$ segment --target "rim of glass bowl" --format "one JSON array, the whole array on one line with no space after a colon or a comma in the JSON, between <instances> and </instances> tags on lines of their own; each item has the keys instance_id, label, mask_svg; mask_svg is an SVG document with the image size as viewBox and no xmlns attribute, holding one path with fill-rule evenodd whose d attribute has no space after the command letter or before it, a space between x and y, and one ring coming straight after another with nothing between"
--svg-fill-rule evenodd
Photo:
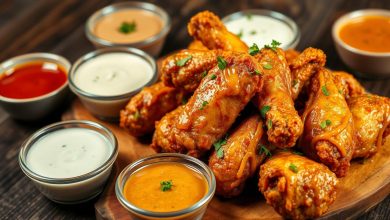
<instances>
[{"instance_id":1,"label":"rim of glass bowl","mask_svg":"<svg viewBox=\"0 0 390 220\"><path fill-rule=\"evenodd\" d=\"M167 218L181 216L189 214L199 209L208 203L212 198L215 192L216 184L215 176L208 166L200 160L190 156L182 154L176 153L160 153L145 157L140 159L132 163L122 170L118 177L115 185L115 189L116 195L119 201L125 208L134 213L138 215L155 218ZM146 166L157 163L161 163L162 162L172 162L181 163L198 172L204 176L208 184L209 189L206 195L200 200L196 203L190 207L181 210L170 212L155 212L142 209L134 205L125 199L123 193L123 189L126 182L130 175Z\"/></svg>"},{"instance_id":2,"label":"rim of glass bowl","mask_svg":"<svg viewBox=\"0 0 390 220\"><path fill-rule=\"evenodd\" d=\"M32 63L40 61L45 62L51 62L56 64L60 66L64 69L67 78L64 84L59 87L51 92L35 97L31 98L27 98L19 99L6 97L0 95L0 100L7 102L14 103L21 103L32 102L40 100L51 97L59 93L68 86L68 77L71 67L71 63L65 58L59 55L50 53L45 53L30 53L17 56L8 59L0 64L0 75L5 74L9 70L27 63Z\"/></svg>"},{"instance_id":3,"label":"rim of glass bowl","mask_svg":"<svg viewBox=\"0 0 390 220\"><path fill-rule=\"evenodd\" d=\"M101 9L97 11L89 17L86 24L85 31L87 38L91 41L103 46L112 47L122 46L133 47L139 47L150 44L162 38L168 34L171 28L171 20L168 14L165 10L158 6L150 3L142 2L124 2L112 4ZM100 38L93 33L93 28L97 21L103 17L114 12L124 9L142 9L153 13L160 17L163 21L164 25L160 32L152 36L141 41L130 43L114 43L104 39Z\"/></svg>"},{"instance_id":4,"label":"rim of glass bowl","mask_svg":"<svg viewBox=\"0 0 390 220\"><path fill-rule=\"evenodd\" d=\"M118 144L117 140L115 136L109 129L104 126L92 121L84 120L68 120L70 121L57 122L44 127L40 129L27 138L22 145L19 155L19 163L22 170L29 178L42 182L46 183L55 184L67 184L80 182L91 178L99 174L104 171L112 165L115 161L118 154ZM39 174L30 169L28 165L26 160L28 152L31 146L38 140L42 137L53 131L54 131L66 128L75 128L73 127L86 128L92 129L105 137L112 146L113 148L111 153L108 159L100 166L92 171L78 176L67 178L56 178L46 177Z\"/></svg>"},{"instance_id":5,"label":"rim of glass bowl","mask_svg":"<svg viewBox=\"0 0 390 220\"><path fill-rule=\"evenodd\" d=\"M145 52L141 50L136 48L124 47L111 47L107 48L104 48L93 51L86 54L79 58L73 65L68 75L68 79L70 88L73 92L77 94L91 99L104 100L116 100L129 98L139 92L143 87L152 85L156 82L158 78L156 61L149 55ZM103 54L108 54L111 53L127 53L138 56L143 59L150 64L151 68L152 68L153 74L151 78L148 82L136 89L124 94L109 96L98 95L90 93L79 88L73 80L73 78L76 73L78 69L83 63L87 62L91 59Z\"/></svg>"},{"instance_id":6,"label":"rim of glass bowl","mask_svg":"<svg viewBox=\"0 0 390 220\"><path fill-rule=\"evenodd\" d=\"M286 45L282 45L280 46L284 49L291 49L295 48L298 44L300 39L301 34L299 29L295 21L289 17L279 12L274 11L265 9L247 9L249 10L244 10L236 12L233 13L226 16L222 19L222 22L225 23L239 18L247 15L248 14L261 15L271 17L280 21L284 23L289 27L290 27L294 35L294 38Z\"/></svg>"}]
</instances>

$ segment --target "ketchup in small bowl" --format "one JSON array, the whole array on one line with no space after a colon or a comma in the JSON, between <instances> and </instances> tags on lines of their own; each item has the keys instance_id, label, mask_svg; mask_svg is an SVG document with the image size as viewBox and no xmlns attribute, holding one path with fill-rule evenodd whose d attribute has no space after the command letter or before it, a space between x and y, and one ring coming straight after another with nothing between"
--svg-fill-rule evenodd
<instances>
[{"instance_id":1,"label":"ketchup in small bowl","mask_svg":"<svg viewBox=\"0 0 390 220\"><path fill-rule=\"evenodd\" d=\"M64 85L67 79L67 76L63 67L53 63L43 62L34 62L21 65L11 69L1 76L0 77L0 95L8 98L19 99L25 99L38 97L49 93L54 91L63 85Z\"/></svg>"},{"instance_id":2,"label":"ketchup in small bowl","mask_svg":"<svg viewBox=\"0 0 390 220\"><path fill-rule=\"evenodd\" d=\"M34 120L41 119L61 105L69 92L67 77L71 65L68 60L58 55L47 53L32 53L11 58L0 64L0 106L14 118L24 120Z\"/></svg>"}]
</instances>

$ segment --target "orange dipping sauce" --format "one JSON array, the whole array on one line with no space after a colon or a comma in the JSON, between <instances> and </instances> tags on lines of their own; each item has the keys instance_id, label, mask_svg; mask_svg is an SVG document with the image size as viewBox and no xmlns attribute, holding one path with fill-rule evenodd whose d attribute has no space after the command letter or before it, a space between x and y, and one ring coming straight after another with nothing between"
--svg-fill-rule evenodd
<instances>
[{"instance_id":1,"label":"orange dipping sauce","mask_svg":"<svg viewBox=\"0 0 390 220\"><path fill-rule=\"evenodd\" d=\"M142 9L123 9L125 10L120 10L107 15L98 20L92 32L98 37L113 43L132 43L141 41L151 37L158 34L162 30L163 26L163 22L161 18L156 14L152 12Z\"/></svg>"},{"instance_id":2,"label":"orange dipping sauce","mask_svg":"<svg viewBox=\"0 0 390 220\"><path fill-rule=\"evenodd\" d=\"M33 98L47 94L57 89L63 85L67 80L67 75L63 68L54 63L46 62L32 62L21 65L4 73L0 77L0 95L8 98L21 99Z\"/></svg>"},{"instance_id":3,"label":"orange dipping sauce","mask_svg":"<svg viewBox=\"0 0 390 220\"><path fill-rule=\"evenodd\" d=\"M147 166L137 171L130 176L124 186L124 195L127 200L134 205L142 209L155 212L171 212L185 209L190 207L199 201L207 194L208 190L207 181L203 175L196 171L182 164L173 162L165 162Z\"/></svg>"},{"instance_id":4,"label":"orange dipping sauce","mask_svg":"<svg viewBox=\"0 0 390 220\"><path fill-rule=\"evenodd\" d=\"M390 52L390 17L380 16L364 16L355 18L346 23L339 31L339 35L342 41L351 46L358 49L371 52Z\"/></svg>"}]
</instances>

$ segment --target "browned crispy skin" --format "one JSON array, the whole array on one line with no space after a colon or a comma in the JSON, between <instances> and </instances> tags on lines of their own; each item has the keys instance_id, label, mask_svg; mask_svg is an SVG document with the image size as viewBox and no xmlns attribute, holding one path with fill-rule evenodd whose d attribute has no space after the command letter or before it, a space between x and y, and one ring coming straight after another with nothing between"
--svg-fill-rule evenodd
<instances>
[{"instance_id":1,"label":"browned crispy skin","mask_svg":"<svg viewBox=\"0 0 390 220\"><path fill-rule=\"evenodd\" d=\"M380 96L365 94L367 95L355 96L348 100L348 104L351 112L353 116L355 131L356 139L356 143L355 150L353 154L353 158L367 158L372 156L376 153L383 143L386 137L384 131L389 127L390 117L390 99L386 97L380 97Z\"/></svg>"},{"instance_id":2,"label":"browned crispy skin","mask_svg":"<svg viewBox=\"0 0 390 220\"><path fill-rule=\"evenodd\" d=\"M293 59L289 65L291 71L292 77L292 96L293 100L297 99L297 98L303 87L309 80L313 74L317 72L320 68L324 67L326 60L326 56L322 50L316 49L310 47L306 49L294 59Z\"/></svg>"},{"instance_id":3,"label":"browned crispy skin","mask_svg":"<svg viewBox=\"0 0 390 220\"><path fill-rule=\"evenodd\" d=\"M300 52L293 49L287 49L286 51L285 49L285 54L286 60L289 66L300 54Z\"/></svg>"},{"instance_id":4,"label":"browned crispy skin","mask_svg":"<svg viewBox=\"0 0 390 220\"><path fill-rule=\"evenodd\" d=\"M185 97L185 93L181 90L170 87L165 86L162 82L160 82L151 86L143 88L139 93L132 98L124 109L120 113L120 126L125 129L131 134L135 136L141 136L153 132L155 124L155 121L159 120L167 113L171 111L181 104Z\"/></svg>"},{"instance_id":5,"label":"browned crispy skin","mask_svg":"<svg viewBox=\"0 0 390 220\"><path fill-rule=\"evenodd\" d=\"M206 73L217 64L217 56L224 54L232 54L227 52L212 50L208 51L194 50L182 50L168 57L163 61L161 69L162 79L165 85L180 88L185 90L189 92L194 92L197 87L205 74ZM178 65L177 66L177 62L186 58L190 58L183 67Z\"/></svg>"},{"instance_id":6,"label":"browned crispy skin","mask_svg":"<svg viewBox=\"0 0 390 220\"><path fill-rule=\"evenodd\" d=\"M246 106L255 93L261 89L260 79L259 75L252 74L258 67L257 63L251 56L244 54L237 56L226 56L222 58L227 62L226 68L222 70L217 66L211 69L206 77L204 77L199 86L189 100L188 103L162 118L160 122L156 124L156 131L153 138L152 147L158 152L184 152L197 157L201 155L211 147L213 143L224 135L233 123L242 109Z\"/></svg>"},{"instance_id":7,"label":"browned crispy skin","mask_svg":"<svg viewBox=\"0 0 390 220\"><path fill-rule=\"evenodd\" d=\"M215 150L211 155L209 161L209 166L216 178L216 194L225 197L233 197L239 195L242 191L245 185L246 180L254 175L260 164L265 157L264 154L259 154L259 144L263 134L262 122L259 115L252 115L240 123L233 131L229 133L226 144L222 146L223 156L219 159Z\"/></svg>"},{"instance_id":8,"label":"browned crispy skin","mask_svg":"<svg viewBox=\"0 0 390 220\"><path fill-rule=\"evenodd\" d=\"M340 94L333 80L333 75L327 69L322 69L311 79L309 98L302 116L304 124L304 131L299 145L307 156L328 166L339 177L345 176L350 165L350 161L354 150L354 131L352 115L342 94Z\"/></svg>"},{"instance_id":9,"label":"browned crispy skin","mask_svg":"<svg viewBox=\"0 0 390 220\"><path fill-rule=\"evenodd\" d=\"M269 107L270 109L265 115L265 122L267 126L267 133L269 142L274 145L281 148L286 148L294 146L297 140L303 131L303 125L302 121L294 107L294 103L291 94L291 74L285 58L284 53L281 49L274 50L268 49L262 49L255 57L259 63L263 81L263 86L261 91L254 97L253 101L259 110Z\"/></svg>"},{"instance_id":10,"label":"browned crispy skin","mask_svg":"<svg viewBox=\"0 0 390 220\"><path fill-rule=\"evenodd\" d=\"M227 51L236 51L247 52L248 48L246 44L242 41L234 34L228 31L218 16L208 11L203 11L193 16L188 24L188 30L189 34L197 40L201 41L203 45L210 49L219 49Z\"/></svg>"},{"instance_id":11,"label":"browned crispy skin","mask_svg":"<svg viewBox=\"0 0 390 220\"><path fill-rule=\"evenodd\" d=\"M366 92L363 86L350 74L346 72L342 71L333 71L334 80L336 85L339 90L344 96L346 100L347 100L354 96L359 96L365 94Z\"/></svg>"},{"instance_id":12,"label":"browned crispy skin","mask_svg":"<svg viewBox=\"0 0 390 220\"><path fill-rule=\"evenodd\" d=\"M201 41L196 40L192 41L188 46L188 49L191 50L210 50L205 46L203 45Z\"/></svg>"},{"instance_id":13,"label":"browned crispy skin","mask_svg":"<svg viewBox=\"0 0 390 220\"><path fill-rule=\"evenodd\" d=\"M336 189L338 181L335 175L324 165L313 161L307 158L287 152L279 152L262 165L260 169L259 189L263 194L266 200L278 213L284 217L294 219L310 219L318 217L325 213L336 198Z\"/></svg>"}]
</instances>

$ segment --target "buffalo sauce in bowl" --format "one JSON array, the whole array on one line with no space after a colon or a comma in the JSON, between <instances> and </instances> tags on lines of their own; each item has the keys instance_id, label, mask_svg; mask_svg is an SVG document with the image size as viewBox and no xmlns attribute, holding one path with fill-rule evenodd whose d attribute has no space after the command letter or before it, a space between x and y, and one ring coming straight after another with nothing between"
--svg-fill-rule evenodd
<instances>
[{"instance_id":1,"label":"buffalo sauce in bowl","mask_svg":"<svg viewBox=\"0 0 390 220\"><path fill-rule=\"evenodd\" d=\"M52 92L56 90L65 84L67 80L67 76L66 72L63 67L54 63L41 61L43 62L36 61L38 62L25 63L14 67L9 69L5 72L0 75L0 95L7 98L18 99L24 99L35 98Z\"/></svg>"},{"instance_id":2,"label":"buffalo sauce in bowl","mask_svg":"<svg viewBox=\"0 0 390 220\"><path fill-rule=\"evenodd\" d=\"M390 16L384 16L368 15L351 19L340 28L339 32L339 36L342 41L352 47L362 50L370 52L383 53L390 53Z\"/></svg>"},{"instance_id":3,"label":"buffalo sauce in bowl","mask_svg":"<svg viewBox=\"0 0 390 220\"><path fill-rule=\"evenodd\" d=\"M124 187L124 195L127 200L136 206L142 209L155 212L171 212L185 209L192 206L203 198L208 192L207 180L198 172L185 165L178 163L168 162L166 163L160 163L147 166L139 170L129 177Z\"/></svg>"}]
</instances>

